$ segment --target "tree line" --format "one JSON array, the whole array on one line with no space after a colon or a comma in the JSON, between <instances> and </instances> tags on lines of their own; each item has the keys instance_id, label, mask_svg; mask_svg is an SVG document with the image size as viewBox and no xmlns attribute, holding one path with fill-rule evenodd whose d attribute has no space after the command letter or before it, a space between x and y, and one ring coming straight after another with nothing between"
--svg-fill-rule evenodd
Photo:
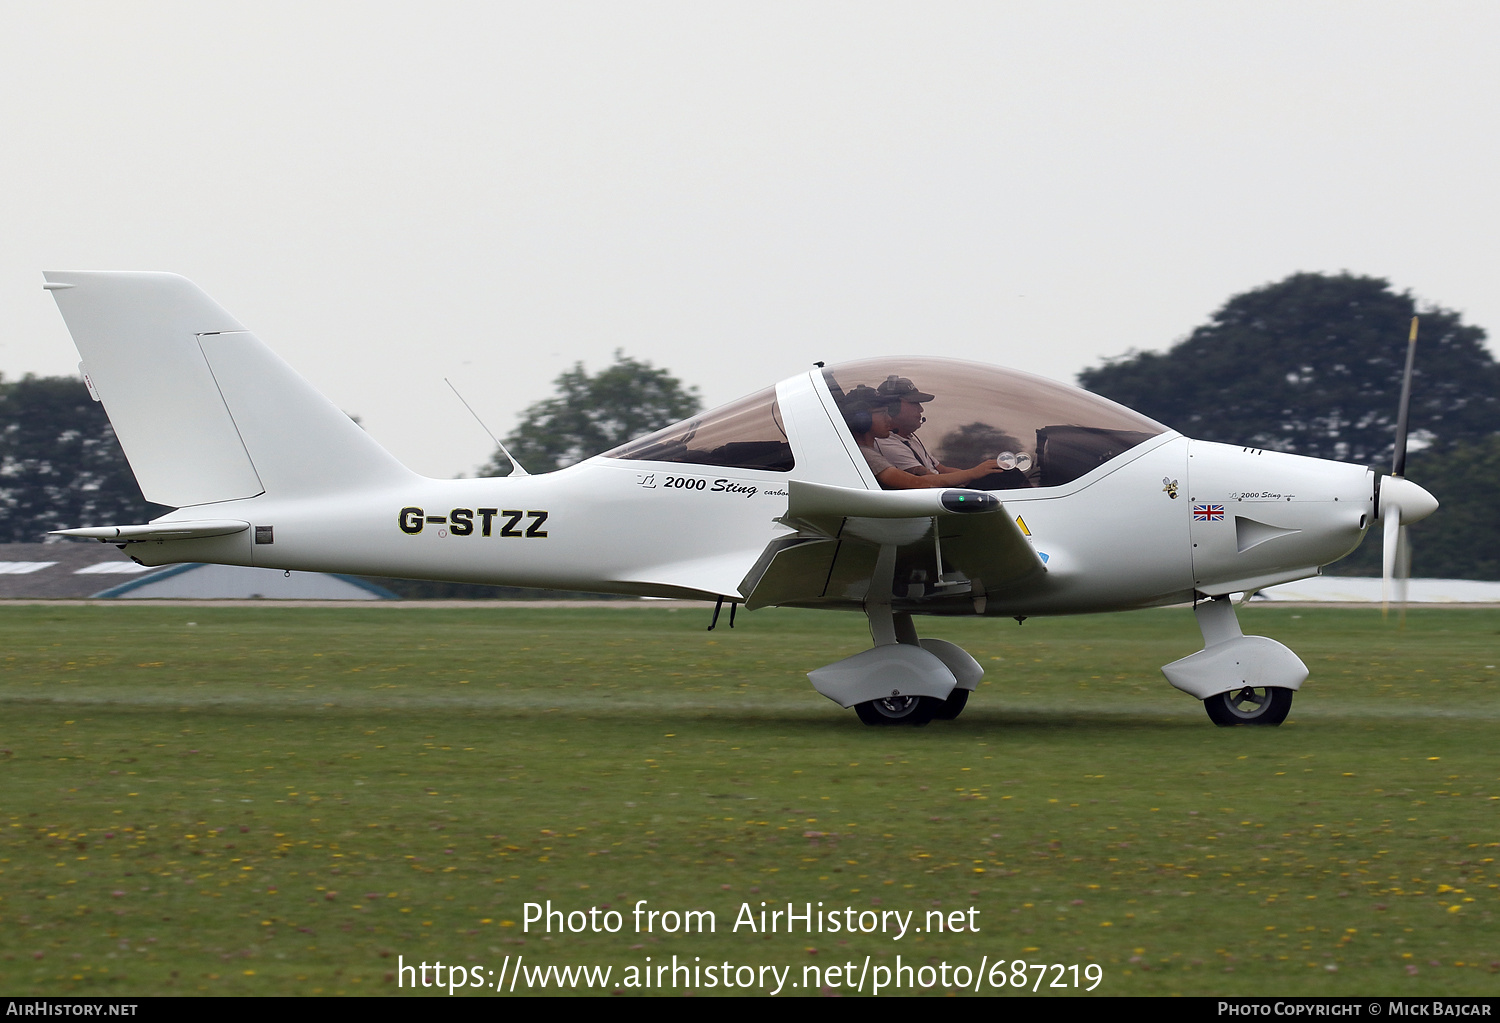
<instances>
[{"instance_id":1,"label":"tree line","mask_svg":"<svg viewBox=\"0 0 1500 1023\"><path fill-rule=\"evenodd\" d=\"M43 542L48 531L84 525L106 525L144 522L169 510L145 501L102 406L92 400L84 383L76 377L38 377L29 375L17 381L0 380L0 541L12 543Z\"/></svg>"},{"instance_id":2,"label":"tree line","mask_svg":"<svg viewBox=\"0 0 1500 1023\"><path fill-rule=\"evenodd\" d=\"M1430 577L1500 580L1500 368L1484 346L1485 332L1450 310L1424 305L1376 277L1303 273L1232 297L1202 325L1163 352L1128 352L1078 374L1079 385L1136 409L1191 437L1358 463L1389 471L1410 317L1422 316L1412 400L1407 475L1437 495L1443 507L1413 530L1414 573ZM0 380L0 541L37 543L49 530L73 526L143 522L167 510L144 501L103 410L76 377ZM532 473L557 469L699 412L700 396L665 370L616 352L614 364L592 374L580 362L555 380L556 393L528 407L504 444ZM1379 574L1379 544L1367 541L1357 553L1329 570L1341 574ZM479 475L507 475L511 461L498 449ZM493 588L466 587L443 595L480 595ZM392 583L399 591L443 585Z\"/></svg>"},{"instance_id":3,"label":"tree line","mask_svg":"<svg viewBox=\"0 0 1500 1023\"><path fill-rule=\"evenodd\" d=\"M1409 292L1395 292L1387 280L1368 276L1301 273L1231 298L1202 325L1164 352L1130 352L1079 373L1079 385L1136 409L1191 437L1352 462L1390 472L1410 317L1421 316L1412 392L1407 476L1433 493L1442 504L1434 516L1412 527L1413 574L1436 578L1500 579L1500 517L1494 513L1500 493L1500 367L1484 346L1486 333L1450 310L1420 304ZM1381 555L1378 537L1327 570L1332 574L1379 575Z\"/></svg>"}]
</instances>

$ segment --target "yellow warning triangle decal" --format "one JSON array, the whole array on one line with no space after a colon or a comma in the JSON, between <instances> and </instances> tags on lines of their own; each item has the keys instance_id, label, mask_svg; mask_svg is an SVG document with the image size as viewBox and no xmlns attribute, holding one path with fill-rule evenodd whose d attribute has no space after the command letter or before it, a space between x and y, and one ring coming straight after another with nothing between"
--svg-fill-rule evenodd
<instances>
[{"instance_id":1,"label":"yellow warning triangle decal","mask_svg":"<svg viewBox=\"0 0 1500 1023\"><path fill-rule=\"evenodd\" d=\"M1018 516L1015 521L1025 536L1028 536L1032 535L1023 518Z\"/></svg>"}]
</instances>

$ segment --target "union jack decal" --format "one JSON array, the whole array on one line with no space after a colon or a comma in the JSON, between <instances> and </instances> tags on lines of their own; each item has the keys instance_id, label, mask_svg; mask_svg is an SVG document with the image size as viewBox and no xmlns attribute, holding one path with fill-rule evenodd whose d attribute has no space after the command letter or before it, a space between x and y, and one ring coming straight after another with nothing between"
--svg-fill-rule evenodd
<instances>
[{"instance_id":1,"label":"union jack decal","mask_svg":"<svg viewBox=\"0 0 1500 1023\"><path fill-rule=\"evenodd\" d=\"M1217 521L1224 518L1224 506L1220 504L1194 504L1192 512L1194 521Z\"/></svg>"}]
</instances>

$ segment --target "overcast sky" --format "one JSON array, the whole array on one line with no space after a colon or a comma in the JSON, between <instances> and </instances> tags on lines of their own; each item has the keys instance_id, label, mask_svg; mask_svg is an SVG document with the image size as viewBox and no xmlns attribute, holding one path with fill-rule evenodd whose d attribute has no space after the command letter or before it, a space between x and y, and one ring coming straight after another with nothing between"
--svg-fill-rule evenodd
<instances>
[{"instance_id":1,"label":"overcast sky","mask_svg":"<svg viewBox=\"0 0 1500 1023\"><path fill-rule=\"evenodd\" d=\"M823 361L916 352L1006 364L1064 380L1106 356L1170 345L1235 293L1305 270L1372 274L1500 332L1500 174L1500 4L1475 2L1106 3L344 3L46 3L0 7L0 373L74 373L78 357L39 275L45 269L171 270L193 279L414 469L438 477L473 471L492 445L442 381L449 376L498 434L576 360L601 369L616 348L669 369L717 405Z\"/></svg>"}]
</instances>

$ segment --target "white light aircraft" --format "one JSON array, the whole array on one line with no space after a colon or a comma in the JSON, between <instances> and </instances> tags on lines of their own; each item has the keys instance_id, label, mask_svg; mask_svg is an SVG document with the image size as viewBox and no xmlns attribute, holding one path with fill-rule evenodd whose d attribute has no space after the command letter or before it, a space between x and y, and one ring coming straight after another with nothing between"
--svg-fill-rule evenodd
<instances>
[{"instance_id":1,"label":"white light aircraft","mask_svg":"<svg viewBox=\"0 0 1500 1023\"><path fill-rule=\"evenodd\" d=\"M1194 440L1100 396L1024 373L951 360L900 357L813 368L740 400L552 473L457 480L428 479L408 470L188 279L165 273L57 272L44 275L80 352L85 382L105 408L147 500L177 509L149 523L79 527L57 532L120 545L142 565L194 562L719 600L736 604L842 609L867 615L873 646L808 674L816 690L872 725L956 717L984 670L952 642L917 637L914 616L1056 616L1193 602L1205 647L1162 668L1170 684L1200 700L1216 724L1280 724L1309 671L1279 641L1241 634L1230 595L1310 576L1354 549L1375 520L1383 522L1387 579L1404 556L1404 525L1431 514L1438 502L1403 476L1407 395L1403 395L1394 473L1382 478L1366 467ZM942 464L967 467L997 456L998 470L969 486L882 490L860 443L870 444L870 411L850 399L888 382L931 395L920 437Z\"/></svg>"}]
</instances>

